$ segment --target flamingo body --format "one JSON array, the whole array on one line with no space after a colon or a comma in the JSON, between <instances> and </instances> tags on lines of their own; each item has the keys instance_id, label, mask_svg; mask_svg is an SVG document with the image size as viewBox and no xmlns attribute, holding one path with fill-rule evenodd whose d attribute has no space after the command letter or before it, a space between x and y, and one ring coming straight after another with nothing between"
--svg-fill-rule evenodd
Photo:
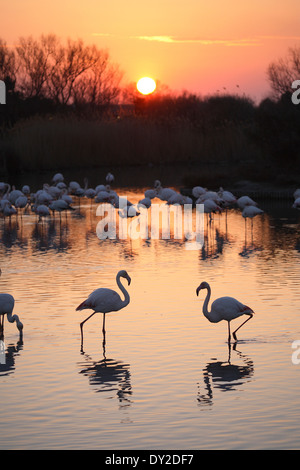
<instances>
[{"instance_id":1,"label":"flamingo body","mask_svg":"<svg viewBox=\"0 0 300 470\"><path fill-rule=\"evenodd\" d=\"M117 311L123 308L123 302L119 294L115 291L111 289L107 288L98 288L91 293L88 298L79 305L75 310L80 311L86 309L92 309L95 313L99 312L102 313L106 313L110 312Z\"/></svg>"},{"instance_id":2,"label":"flamingo body","mask_svg":"<svg viewBox=\"0 0 300 470\"><path fill-rule=\"evenodd\" d=\"M13 296L9 294L5 293L1 293L0 296L0 315L2 315L2 323L0 320L0 331L2 338L3 336L4 324L4 315L6 314L9 322L12 323L16 321L17 327L20 332L20 337L22 334L23 329L23 325L22 323L19 319L18 315L12 315L13 310L15 301Z\"/></svg>"},{"instance_id":3,"label":"flamingo body","mask_svg":"<svg viewBox=\"0 0 300 470\"><path fill-rule=\"evenodd\" d=\"M228 333L229 331L228 341L230 344L230 321L239 317L243 315L248 315L249 317L246 321L239 326L233 333L233 338L237 341L236 335L236 331L245 323L252 318L254 312L251 308L232 297L227 296L216 299L211 305L211 309L212 310L208 311L208 305L211 294L211 290L210 285L206 282L202 282L199 286L196 291L198 296L200 290L207 289L207 294L203 306L203 314L209 321L213 323L217 323L223 320L228 321Z\"/></svg>"},{"instance_id":4,"label":"flamingo body","mask_svg":"<svg viewBox=\"0 0 300 470\"><path fill-rule=\"evenodd\" d=\"M127 291L120 281L120 277L127 279L129 286L131 282L131 278L125 270L122 270L117 273L116 280L118 286L124 295L124 300L122 300L119 294L115 291L111 289L107 288L99 288L93 291L86 300L83 301L76 309L76 311L80 311L86 309L92 309L94 312L80 324L81 332L81 345L83 342L83 324L97 312L103 313L103 326L102 331L105 336L105 314L111 312L118 311L127 306L130 301L130 297Z\"/></svg>"}]
</instances>

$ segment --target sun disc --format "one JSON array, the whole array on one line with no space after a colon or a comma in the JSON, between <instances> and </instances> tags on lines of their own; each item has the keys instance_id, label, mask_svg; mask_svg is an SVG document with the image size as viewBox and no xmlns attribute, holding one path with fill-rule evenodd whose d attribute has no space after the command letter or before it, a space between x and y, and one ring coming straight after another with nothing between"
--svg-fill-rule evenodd
<instances>
[{"instance_id":1,"label":"sun disc","mask_svg":"<svg viewBox=\"0 0 300 470\"><path fill-rule=\"evenodd\" d=\"M146 95L150 94L154 92L156 88L156 84L154 80L152 78L148 77L142 77L137 83L137 88L140 93Z\"/></svg>"}]
</instances>

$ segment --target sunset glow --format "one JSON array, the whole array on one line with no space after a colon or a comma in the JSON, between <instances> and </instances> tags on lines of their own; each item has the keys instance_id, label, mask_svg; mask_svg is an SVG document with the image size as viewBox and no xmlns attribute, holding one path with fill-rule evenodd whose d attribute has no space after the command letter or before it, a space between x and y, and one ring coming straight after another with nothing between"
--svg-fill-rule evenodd
<instances>
[{"instance_id":1,"label":"sunset glow","mask_svg":"<svg viewBox=\"0 0 300 470\"><path fill-rule=\"evenodd\" d=\"M25 3L13 0L9 2L4 2L1 8L2 17L1 36L10 44L16 44L20 36L34 36L52 33L62 38L82 38L86 44L94 44L108 51L113 62L119 65L124 72L124 85L135 82L143 75L150 74L174 91L186 90L204 95L223 92L245 94L257 99L265 97L269 91L269 86L266 76L266 70L270 62L286 55L288 48L300 44L299 24L300 12L300 2L292 0L275 2L268 0L261 2L257 0L242 2L235 0L224 2L219 1L209 4L203 0L191 0L187 2L177 2L152 0L150 10L148 4L133 0L129 3L118 0L111 2L97 2L93 0L88 0L83 4L78 0L63 3L57 0L40 2L29 0Z\"/></svg>"}]
</instances>

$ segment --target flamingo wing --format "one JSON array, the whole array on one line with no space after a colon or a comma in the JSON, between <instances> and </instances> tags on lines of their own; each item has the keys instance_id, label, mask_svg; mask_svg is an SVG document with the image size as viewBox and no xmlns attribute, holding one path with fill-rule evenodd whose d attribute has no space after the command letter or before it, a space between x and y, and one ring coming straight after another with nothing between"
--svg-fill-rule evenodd
<instances>
[{"instance_id":1,"label":"flamingo wing","mask_svg":"<svg viewBox=\"0 0 300 470\"><path fill-rule=\"evenodd\" d=\"M99 288L92 292L87 299L78 306L75 310L91 309L96 312L100 312L105 313L112 311L116 311L120 309L122 305L121 299L118 293L113 290L105 288Z\"/></svg>"},{"instance_id":2,"label":"flamingo wing","mask_svg":"<svg viewBox=\"0 0 300 470\"><path fill-rule=\"evenodd\" d=\"M230 297L222 297L217 299L212 303L211 310L219 316L220 320L225 320L229 321L233 319L237 318L242 315L245 314L253 313L253 310L249 307L243 304L234 298Z\"/></svg>"}]
</instances>

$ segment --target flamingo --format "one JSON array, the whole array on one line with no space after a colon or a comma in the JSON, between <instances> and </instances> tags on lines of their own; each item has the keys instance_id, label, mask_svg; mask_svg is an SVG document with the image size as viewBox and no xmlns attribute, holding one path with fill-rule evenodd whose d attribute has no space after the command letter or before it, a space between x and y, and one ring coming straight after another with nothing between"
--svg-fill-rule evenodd
<instances>
[{"instance_id":1,"label":"flamingo","mask_svg":"<svg viewBox=\"0 0 300 470\"><path fill-rule=\"evenodd\" d=\"M300 196L296 198L292 206L292 208L300 209Z\"/></svg>"},{"instance_id":2,"label":"flamingo","mask_svg":"<svg viewBox=\"0 0 300 470\"><path fill-rule=\"evenodd\" d=\"M4 316L6 313L7 317L7 318L10 323L16 322L18 330L19 330L21 339L23 332L23 325L18 316L19 315L12 315L13 310L15 301L13 296L9 294L5 293L1 293L0 296L0 314L2 317L2 319L0 319L0 333L2 338L3 338L4 328ZM0 271L0 276L1 274L1 269Z\"/></svg>"},{"instance_id":3,"label":"flamingo","mask_svg":"<svg viewBox=\"0 0 300 470\"><path fill-rule=\"evenodd\" d=\"M245 206L242 212L242 215L245 219L245 235L246 233L246 224L247 218L250 218L251 220L251 234L253 231L253 218L257 215L263 214L264 212L263 210L255 206L249 205L250 206Z\"/></svg>"},{"instance_id":4,"label":"flamingo","mask_svg":"<svg viewBox=\"0 0 300 470\"><path fill-rule=\"evenodd\" d=\"M197 297L199 295L199 291L203 289L207 289L207 294L203 306L203 314L209 321L213 323L217 323L222 320L226 320L228 323L228 342L229 344L231 339L230 328L230 321L243 315L247 315L249 316L232 334L235 341L237 341L236 332L248 321L253 317L253 310L249 307L243 304L234 298L230 297L221 297L217 299L212 303L210 313L208 310L208 305L210 298L211 294L211 290L210 285L206 282L202 282L196 290Z\"/></svg>"},{"instance_id":5,"label":"flamingo","mask_svg":"<svg viewBox=\"0 0 300 470\"><path fill-rule=\"evenodd\" d=\"M93 291L86 300L83 301L76 309L76 311L80 311L86 309L91 309L95 311L80 324L81 332L81 345L83 342L83 326L86 321L91 318L94 314L98 312L103 313L103 323L102 332L105 337L105 314L111 312L120 310L128 305L130 301L130 297L127 291L120 281L120 277L127 279L129 286L131 282L131 279L126 270L120 270L117 274L116 279L117 285L124 295L124 300L122 300L119 294L115 291L111 289L105 288L99 288Z\"/></svg>"},{"instance_id":6,"label":"flamingo","mask_svg":"<svg viewBox=\"0 0 300 470\"><path fill-rule=\"evenodd\" d=\"M247 206L257 206L257 203L252 199L248 196L241 196L237 201L237 203L240 209L244 209Z\"/></svg>"},{"instance_id":7,"label":"flamingo","mask_svg":"<svg viewBox=\"0 0 300 470\"><path fill-rule=\"evenodd\" d=\"M296 189L294 193L293 192L294 199L298 199L300 196L300 189L298 189L300 188Z\"/></svg>"},{"instance_id":8,"label":"flamingo","mask_svg":"<svg viewBox=\"0 0 300 470\"><path fill-rule=\"evenodd\" d=\"M114 179L114 175L113 174L109 172L106 176L106 182L109 184L113 183L115 178Z\"/></svg>"},{"instance_id":9,"label":"flamingo","mask_svg":"<svg viewBox=\"0 0 300 470\"><path fill-rule=\"evenodd\" d=\"M55 185L59 183L64 182L64 177L61 173L57 173L53 176L52 181Z\"/></svg>"},{"instance_id":10,"label":"flamingo","mask_svg":"<svg viewBox=\"0 0 300 470\"><path fill-rule=\"evenodd\" d=\"M137 206L139 210L141 205L142 206L143 206L147 208L147 209L151 207L151 198L147 197L146 197L142 199L138 202Z\"/></svg>"},{"instance_id":11,"label":"flamingo","mask_svg":"<svg viewBox=\"0 0 300 470\"><path fill-rule=\"evenodd\" d=\"M193 186L192 193L193 197L197 199L201 196L206 193L207 189L204 188L200 186L195 186L194 188Z\"/></svg>"}]
</instances>

